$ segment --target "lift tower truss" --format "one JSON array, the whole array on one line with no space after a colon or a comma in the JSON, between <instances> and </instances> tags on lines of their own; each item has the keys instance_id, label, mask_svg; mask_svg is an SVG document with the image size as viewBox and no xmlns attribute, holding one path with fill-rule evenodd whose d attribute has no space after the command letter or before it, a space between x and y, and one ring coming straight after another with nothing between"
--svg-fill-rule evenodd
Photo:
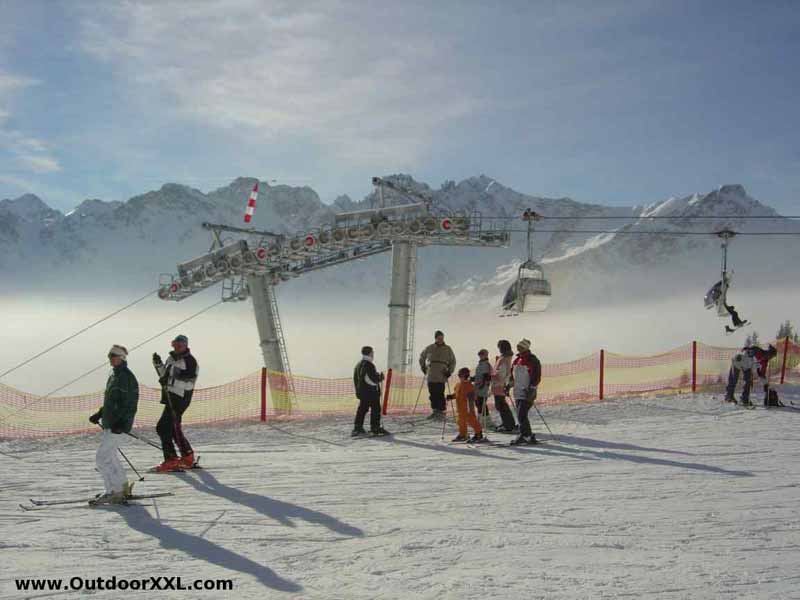
<instances>
[{"instance_id":1,"label":"lift tower truss","mask_svg":"<svg viewBox=\"0 0 800 600\"><path fill-rule=\"evenodd\" d=\"M276 286L311 272L392 251L391 289L389 303L390 324L387 356L388 366L398 373L407 373L413 359L413 328L416 287L417 249L421 246L466 246L491 248L506 247L510 244L510 226L506 221L483 220L479 212L451 214L433 209L433 202L422 193L406 188L395 182L375 177L372 182L377 187L378 207L335 215L331 221L317 228L293 234L282 234L261 230L206 223L202 226L212 232L213 243L207 254L177 265L176 273L161 275L158 296L164 300L179 301L222 282L223 301L241 301L252 298L264 364L268 369L285 374L289 391L293 390L286 343L282 331L275 291ZM384 187L413 201L384 207ZM239 238L225 244L224 234L234 234Z\"/></svg>"}]
</instances>

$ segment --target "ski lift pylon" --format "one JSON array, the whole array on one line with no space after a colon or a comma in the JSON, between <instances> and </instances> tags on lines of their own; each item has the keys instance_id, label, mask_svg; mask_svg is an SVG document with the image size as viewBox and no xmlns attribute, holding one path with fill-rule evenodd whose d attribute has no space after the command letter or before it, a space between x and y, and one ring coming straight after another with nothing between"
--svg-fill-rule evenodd
<instances>
[{"instance_id":1,"label":"ski lift pylon","mask_svg":"<svg viewBox=\"0 0 800 600\"><path fill-rule=\"evenodd\" d=\"M541 219L541 215L532 210L526 209L521 218L527 222L528 229L527 233L528 257L526 261L520 265L516 279L507 290L502 302L503 316L513 316L527 312L541 312L548 308L552 294L551 286L544 273L543 267L533 259L533 235L535 222Z\"/></svg>"}]
</instances>

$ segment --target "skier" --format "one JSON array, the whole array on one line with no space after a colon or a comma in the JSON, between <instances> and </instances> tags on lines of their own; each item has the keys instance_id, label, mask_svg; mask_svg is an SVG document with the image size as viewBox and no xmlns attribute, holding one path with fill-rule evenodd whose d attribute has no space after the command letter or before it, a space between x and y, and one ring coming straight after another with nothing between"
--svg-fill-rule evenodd
<instances>
[{"instance_id":1,"label":"skier","mask_svg":"<svg viewBox=\"0 0 800 600\"><path fill-rule=\"evenodd\" d=\"M539 360L531 351L531 341L523 338L517 345L518 353L512 364L512 379L520 431L519 437L510 444L515 445L536 444L537 440L532 432L528 417L528 413L532 406L537 394L537 387L541 380L541 364Z\"/></svg>"},{"instance_id":2,"label":"skier","mask_svg":"<svg viewBox=\"0 0 800 600\"><path fill-rule=\"evenodd\" d=\"M768 406L769 402L770 388L767 377L768 364L777 354L777 350L771 343L766 350L757 345L743 349L753 358L756 368L756 374L764 392L764 406Z\"/></svg>"},{"instance_id":3,"label":"skier","mask_svg":"<svg viewBox=\"0 0 800 600\"><path fill-rule=\"evenodd\" d=\"M474 410L476 395L475 387L470 380L470 372L468 368L464 367L458 371L459 383L456 384L454 393L447 396L447 400L455 400L456 405L458 428L458 435L451 441L455 443L462 442L470 442L475 443L484 441L482 429ZM474 434L473 438L468 437L468 425L473 428Z\"/></svg>"},{"instance_id":4,"label":"skier","mask_svg":"<svg viewBox=\"0 0 800 600\"><path fill-rule=\"evenodd\" d=\"M182 417L190 405L198 375L198 365L188 346L188 338L184 335L178 335L171 343L173 348L164 364L158 352L153 354L153 363L159 375L159 382L162 386L162 394L161 403L165 405L161 416L157 424L156 431L161 439L164 461L153 469L158 472L178 471L187 468L192 468L195 464L194 451L182 431ZM178 445L181 457L177 454L174 442Z\"/></svg>"},{"instance_id":5,"label":"skier","mask_svg":"<svg viewBox=\"0 0 800 600\"><path fill-rule=\"evenodd\" d=\"M113 504L124 503L126 498L131 494L132 483L128 482L118 455L122 434L131 432L138 405L139 390L137 379L127 366L127 349L120 345L113 345L107 354L112 369L106 384L103 406L88 419L95 424L102 424L103 431L100 445L96 454L96 465L104 481L105 493L97 495L91 504Z\"/></svg>"},{"instance_id":6,"label":"skier","mask_svg":"<svg viewBox=\"0 0 800 600\"><path fill-rule=\"evenodd\" d=\"M501 418L502 423L495 430L499 432L512 433L518 429L512 412L507 402L507 397L511 380L511 368L514 355L510 342L507 340L499 340L497 346L500 355L496 356L492 376L492 393L494 397L495 406Z\"/></svg>"},{"instance_id":7,"label":"skier","mask_svg":"<svg viewBox=\"0 0 800 600\"><path fill-rule=\"evenodd\" d=\"M434 336L435 342L424 349L419 358L419 363L422 371L427 377L430 402L432 410L429 419L444 419L446 406L444 393L446 383L456 366L456 359L452 350L444 341L444 332L436 331Z\"/></svg>"},{"instance_id":8,"label":"skier","mask_svg":"<svg viewBox=\"0 0 800 600\"><path fill-rule=\"evenodd\" d=\"M482 348L478 353L479 361L475 369L473 378L476 391L476 401L477 413L481 419L482 427L485 423L484 418L489 418L488 411L488 404L487 399L490 391L490 387L492 376L492 367L489 361L488 350Z\"/></svg>"},{"instance_id":9,"label":"skier","mask_svg":"<svg viewBox=\"0 0 800 600\"><path fill-rule=\"evenodd\" d=\"M750 400L750 393L753 381L753 373L757 368L757 364L746 348L732 357L731 364L726 391L725 401L729 402L736 403L734 395L740 372L743 374L744 385L741 396L741 405L748 407L753 406Z\"/></svg>"},{"instance_id":10,"label":"skier","mask_svg":"<svg viewBox=\"0 0 800 600\"><path fill-rule=\"evenodd\" d=\"M370 423L371 433L377 436L390 434L381 425L381 407L380 403L381 389L380 384L384 379L384 374L378 372L374 364L374 349L369 346L365 346L361 349L362 357L354 370L354 378L355 394L359 401L359 405L356 413L354 427L351 437L356 437L367 434L363 427L366 414L370 410Z\"/></svg>"},{"instance_id":11,"label":"skier","mask_svg":"<svg viewBox=\"0 0 800 600\"><path fill-rule=\"evenodd\" d=\"M747 325L749 321L740 319L738 312L735 310L735 306L728 305L723 297L722 302L724 307L731 317L733 326L732 328L728 326L725 327L727 333L732 333L736 330Z\"/></svg>"}]
</instances>

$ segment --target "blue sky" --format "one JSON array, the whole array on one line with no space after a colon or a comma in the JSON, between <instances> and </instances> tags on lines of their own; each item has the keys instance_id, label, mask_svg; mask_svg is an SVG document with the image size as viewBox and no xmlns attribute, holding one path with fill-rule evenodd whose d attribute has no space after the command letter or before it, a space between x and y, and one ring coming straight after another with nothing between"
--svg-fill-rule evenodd
<instances>
[{"instance_id":1,"label":"blue sky","mask_svg":"<svg viewBox=\"0 0 800 600\"><path fill-rule=\"evenodd\" d=\"M63 211L90 197L121 201L174 180L208 191L243 175L314 187L327 203L345 192L357 199L370 190L371 175L406 172L433 185L484 173L521 192L611 204L637 204L714 188L723 183L742 183L753 196L786 212L800 207L799 73L800 5L796 2L675 2L640 0L624 2L267 2L263 0L228 0L224 2L71 2L7 0L0 4L0 199L32 191Z\"/></svg>"}]
</instances>

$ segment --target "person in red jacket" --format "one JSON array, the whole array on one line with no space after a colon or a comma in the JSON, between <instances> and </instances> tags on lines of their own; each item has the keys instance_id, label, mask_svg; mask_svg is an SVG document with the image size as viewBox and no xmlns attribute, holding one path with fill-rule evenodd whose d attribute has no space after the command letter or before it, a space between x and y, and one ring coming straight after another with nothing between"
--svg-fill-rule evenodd
<instances>
[{"instance_id":1,"label":"person in red jacket","mask_svg":"<svg viewBox=\"0 0 800 600\"><path fill-rule=\"evenodd\" d=\"M765 394L764 404L767 406L769 394L769 385L767 377L768 364L777 354L777 350L771 343L766 350L757 345L749 347L745 347L742 351L747 353L754 361L757 365L757 374Z\"/></svg>"},{"instance_id":2,"label":"person in red jacket","mask_svg":"<svg viewBox=\"0 0 800 600\"><path fill-rule=\"evenodd\" d=\"M528 412L532 407L537 395L537 388L541 380L542 371L540 361L531 351L531 341L523 338L517 345L518 353L512 364L512 379L517 413L520 429L520 436L510 444L514 445L534 444L538 443L532 431L528 416Z\"/></svg>"}]
</instances>

